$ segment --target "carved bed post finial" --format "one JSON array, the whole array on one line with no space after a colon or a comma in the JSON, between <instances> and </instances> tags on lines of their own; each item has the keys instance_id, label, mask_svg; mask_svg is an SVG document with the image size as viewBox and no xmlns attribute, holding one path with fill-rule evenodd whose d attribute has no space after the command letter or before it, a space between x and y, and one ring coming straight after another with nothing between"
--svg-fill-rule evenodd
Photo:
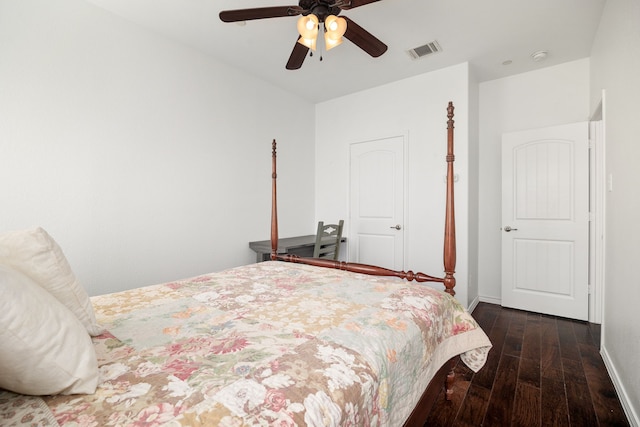
<instances>
[{"instance_id":1,"label":"carved bed post finial","mask_svg":"<svg viewBox=\"0 0 640 427\"><path fill-rule=\"evenodd\" d=\"M276 151L276 140L273 138L272 147L272 202L271 225L271 251L270 260L276 260L276 256L278 247L278 229L277 206L277 181L276 158L277 158Z\"/></svg>"},{"instance_id":2,"label":"carved bed post finial","mask_svg":"<svg viewBox=\"0 0 640 427\"><path fill-rule=\"evenodd\" d=\"M447 124L452 128L453 128L454 107L452 101L449 101L447 109L447 116L449 120L448 120Z\"/></svg>"},{"instance_id":3,"label":"carved bed post finial","mask_svg":"<svg viewBox=\"0 0 640 427\"><path fill-rule=\"evenodd\" d=\"M453 137L454 127L454 107L452 102L449 102L447 109L447 154L446 158L447 166L447 178L446 201L444 251L444 261L445 277L444 279L445 291L453 296L455 293L454 289L456 282L454 275L456 263L456 248L454 204L454 171L453 164L455 160L454 151L454 141Z\"/></svg>"}]
</instances>

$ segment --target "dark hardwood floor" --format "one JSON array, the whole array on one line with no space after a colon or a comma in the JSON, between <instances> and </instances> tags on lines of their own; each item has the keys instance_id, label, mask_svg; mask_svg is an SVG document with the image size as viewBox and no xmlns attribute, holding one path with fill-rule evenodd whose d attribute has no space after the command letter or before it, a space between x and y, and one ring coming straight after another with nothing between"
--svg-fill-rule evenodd
<instances>
[{"instance_id":1,"label":"dark hardwood floor","mask_svg":"<svg viewBox=\"0 0 640 427\"><path fill-rule=\"evenodd\" d=\"M551 316L504 308L494 304L480 303L472 313L492 341L493 346L485 366L475 374L459 361L456 367L455 397L448 403L441 393L430 413L424 426L621 426L630 426L599 353L600 330L598 325Z\"/></svg>"}]
</instances>

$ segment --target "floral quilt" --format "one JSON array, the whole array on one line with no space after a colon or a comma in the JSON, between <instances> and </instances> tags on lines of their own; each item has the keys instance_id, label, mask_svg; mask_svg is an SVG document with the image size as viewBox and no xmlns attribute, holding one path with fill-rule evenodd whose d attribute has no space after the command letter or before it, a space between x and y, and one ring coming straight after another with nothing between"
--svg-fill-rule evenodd
<instances>
[{"instance_id":1,"label":"floral quilt","mask_svg":"<svg viewBox=\"0 0 640 427\"><path fill-rule=\"evenodd\" d=\"M309 266L269 261L185 280L146 287L92 298L98 320L108 332L93 339L100 364L100 383L95 394L43 397L50 411L43 419L64 426L396 426L405 422L433 375L447 360L457 354L475 372L483 366L491 343L475 321L451 296L430 287L393 278L383 278ZM19 400L41 411L38 399L6 393L0 396L0 403Z\"/></svg>"}]
</instances>

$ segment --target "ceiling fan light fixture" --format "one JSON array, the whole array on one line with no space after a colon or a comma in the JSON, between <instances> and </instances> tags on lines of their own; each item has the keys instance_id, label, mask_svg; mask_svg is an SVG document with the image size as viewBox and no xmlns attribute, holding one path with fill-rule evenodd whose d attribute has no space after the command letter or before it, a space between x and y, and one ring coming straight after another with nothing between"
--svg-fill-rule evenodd
<instances>
[{"instance_id":1,"label":"ceiling fan light fixture","mask_svg":"<svg viewBox=\"0 0 640 427\"><path fill-rule=\"evenodd\" d=\"M297 26L298 31L302 38L307 39L313 39L317 38L319 20L314 14L307 14L309 15L302 16L298 19Z\"/></svg>"},{"instance_id":2,"label":"ceiling fan light fixture","mask_svg":"<svg viewBox=\"0 0 640 427\"><path fill-rule=\"evenodd\" d=\"M317 50L316 49L317 41L317 37L315 37L311 39L307 39L303 37L300 37L297 42L307 47L313 51Z\"/></svg>"},{"instance_id":3,"label":"ceiling fan light fixture","mask_svg":"<svg viewBox=\"0 0 640 427\"><path fill-rule=\"evenodd\" d=\"M337 39L333 39L329 37L328 33L329 32L325 33L325 47L327 51L339 45L343 42L342 38Z\"/></svg>"},{"instance_id":4,"label":"ceiling fan light fixture","mask_svg":"<svg viewBox=\"0 0 640 427\"><path fill-rule=\"evenodd\" d=\"M344 18L333 15L330 15L325 18L324 24L325 30L325 38L328 37L333 40L338 40L342 38L346 31L347 26L347 22Z\"/></svg>"},{"instance_id":5,"label":"ceiling fan light fixture","mask_svg":"<svg viewBox=\"0 0 640 427\"><path fill-rule=\"evenodd\" d=\"M345 33L347 24L345 19L334 15L330 15L325 18L324 22L324 26L325 32L324 31L325 46L327 51L341 44L343 40L342 37Z\"/></svg>"}]
</instances>

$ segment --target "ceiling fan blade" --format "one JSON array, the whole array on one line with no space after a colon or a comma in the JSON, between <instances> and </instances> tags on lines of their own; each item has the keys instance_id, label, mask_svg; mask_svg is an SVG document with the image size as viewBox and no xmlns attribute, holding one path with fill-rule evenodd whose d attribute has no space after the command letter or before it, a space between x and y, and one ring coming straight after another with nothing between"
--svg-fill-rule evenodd
<instances>
[{"instance_id":1,"label":"ceiling fan blade","mask_svg":"<svg viewBox=\"0 0 640 427\"><path fill-rule=\"evenodd\" d=\"M286 69L291 70L296 70L300 68L306 58L309 48L306 46L298 42L296 37L296 42L294 46L288 61L286 65Z\"/></svg>"},{"instance_id":2,"label":"ceiling fan blade","mask_svg":"<svg viewBox=\"0 0 640 427\"><path fill-rule=\"evenodd\" d=\"M352 20L345 16L344 18L347 22L347 27L344 36L345 37L373 57L378 57L385 53L388 47L385 44Z\"/></svg>"},{"instance_id":3,"label":"ceiling fan blade","mask_svg":"<svg viewBox=\"0 0 640 427\"><path fill-rule=\"evenodd\" d=\"M234 22L279 17L296 16L303 12L302 8L296 5L297 6L280 6L256 8L231 10L221 11L219 14L220 19L224 22Z\"/></svg>"},{"instance_id":4,"label":"ceiling fan blade","mask_svg":"<svg viewBox=\"0 0 640 427\"><path fill-rule=\"evenodd\" d=\"M346 4L344 5L341 4L340 7L343 10L347 10L355 8L361 6L376 2L381 0L351 0L349 1L345 1Z\"/></svg>"}]
</instances>

